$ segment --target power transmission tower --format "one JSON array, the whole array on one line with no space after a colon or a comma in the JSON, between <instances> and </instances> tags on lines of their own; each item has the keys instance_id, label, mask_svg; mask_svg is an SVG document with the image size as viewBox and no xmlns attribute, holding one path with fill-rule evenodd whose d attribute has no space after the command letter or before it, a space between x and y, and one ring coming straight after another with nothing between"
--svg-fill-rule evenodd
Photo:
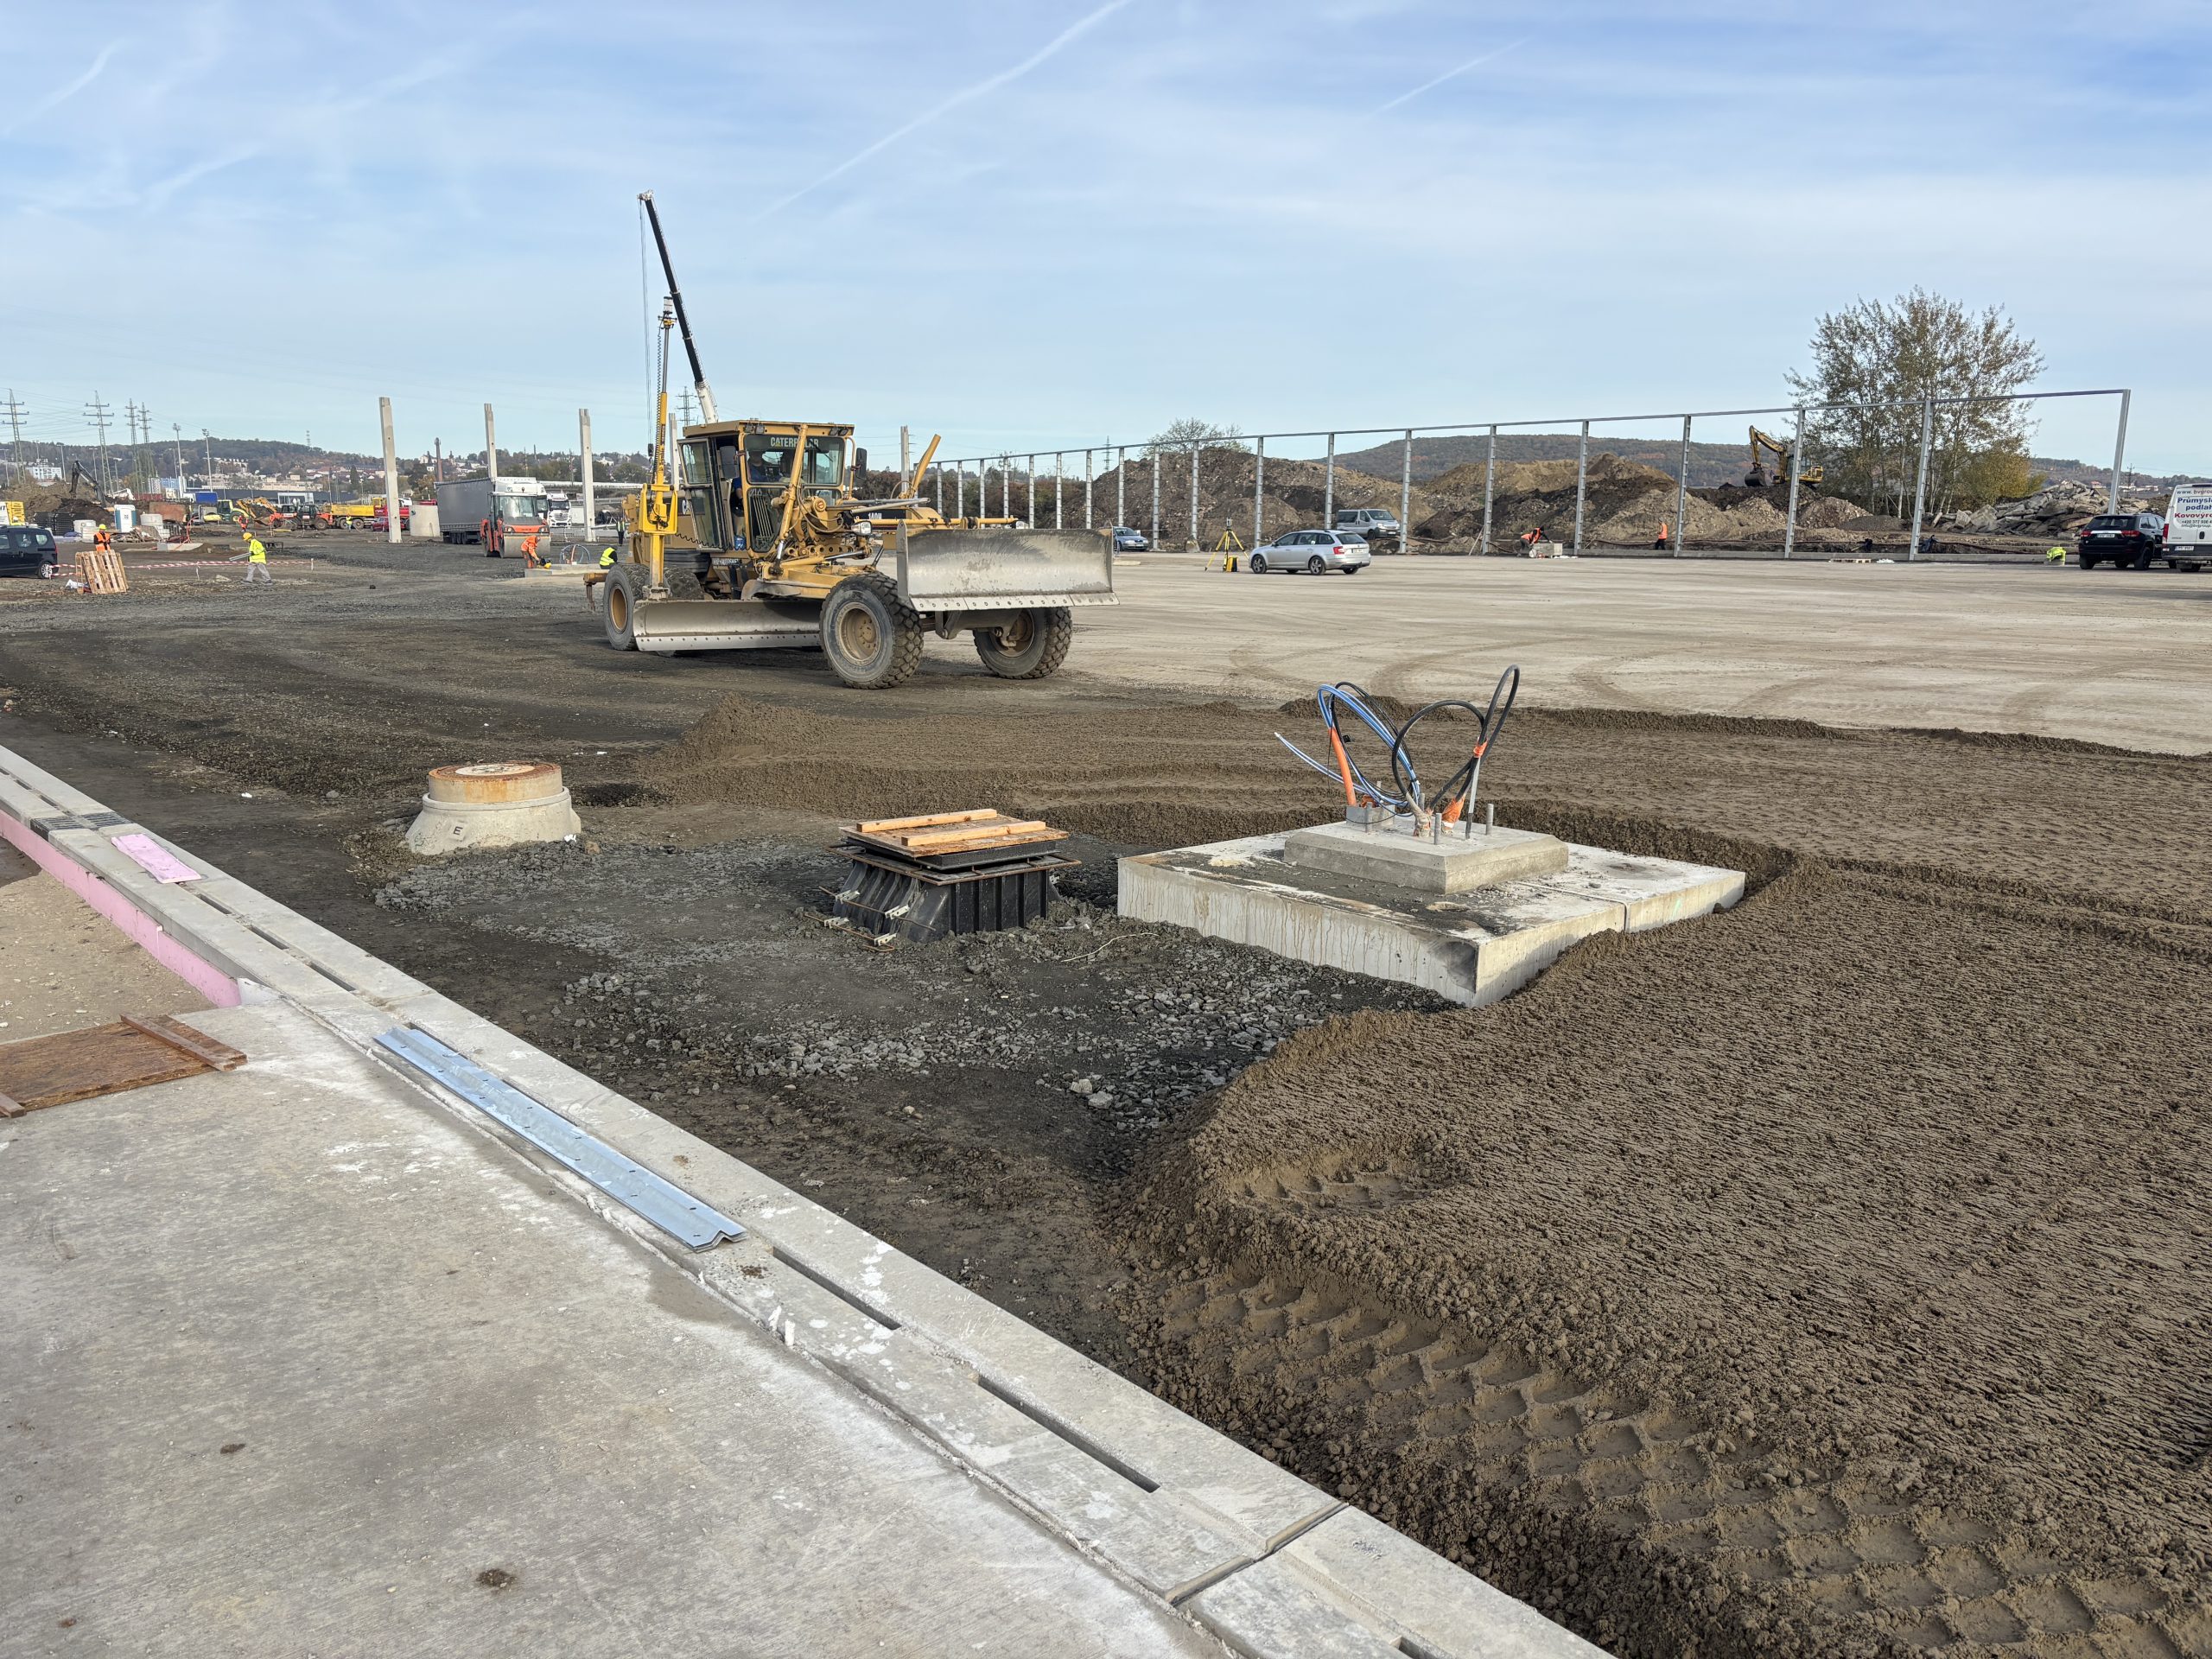
<instances>
[{"instance_id":1,"label":"power transmission tower","mask_svg":"<svg viewBox=\"0 0 2212 1659\"><path fill-rule=\"evenodd\" d=\"M18 401L10 386L4 406L11 429L11 450L14 474L19 481L22 476L23 467L22 448L22 422L25 410L24 406Z\"/></svg>"},{"instance_id":2,"label":"power transmission tower","mask_svg":"<svg viewBox=\"0 0 2212 1659\"><path fill-rule=\"evenodd\" d=\"M107 473L107 447L106 437L111 410L101 399L96 390L94 398L86 406L86 415L97 428L99 437L99 486L104 502L108 491Z\"/></svg>"}]
</instances>

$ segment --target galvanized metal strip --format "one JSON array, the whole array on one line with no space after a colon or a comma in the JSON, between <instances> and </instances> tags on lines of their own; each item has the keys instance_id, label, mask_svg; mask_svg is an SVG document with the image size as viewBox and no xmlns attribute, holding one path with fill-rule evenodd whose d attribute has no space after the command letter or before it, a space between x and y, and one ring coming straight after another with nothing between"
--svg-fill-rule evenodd
<instances>
[{"instance_id":1,"label":"galvanized metal strip","mask_svg":"<svg viewBox=\"0 0 2212 1659\"><path fill-rule=\"evenodd\" d=\"M697 1250L745 1235L743 1227L620 1154L425 1032L402 1026L379 1034L378 1045L473 1104L657 1226Z\"/></svg>"}]
</instances>

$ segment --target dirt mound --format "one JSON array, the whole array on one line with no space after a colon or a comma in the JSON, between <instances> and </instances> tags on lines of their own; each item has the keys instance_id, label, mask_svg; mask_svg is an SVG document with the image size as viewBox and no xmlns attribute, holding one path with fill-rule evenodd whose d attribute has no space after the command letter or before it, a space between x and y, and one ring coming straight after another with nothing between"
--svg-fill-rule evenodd
<instances>
[{"instance_id":1,"label":"dirt mound","mask_svg":"<svg viewBox=\"0 0 2212 1659\"><path fill-rule=\"evenodd\" d=\"M1153 1261L1170 1242L1210 1265L1168 1297L1145 1343L1164 1392L1211 1417L1281 1422L1284 1450L1306 1474L1389 1504L1389 1516L1631 1654L1678 1650L1833 1653L1904 1645L2057 1654L2093 1628L2117 1652L2206 1641L2212 1413L2201 1333L2212 1324L2202 1241L2212 1235L2211 1129L2190 1067L2143 1060L2212 1045L2212 1014L2079 995L2082 984L2150 984L2212 966L2212 928L2055 926L2049 905L1994 903L1953 887L1806 867L1718 920L1583 947L1523 994L1489 1011L1349 1020L1294 1043L1229 1087L1137 1198ZM1580 1568L1563 1592L1553 1561L1564 1548Z\"/></svg>"},{"instance_id":2,"label":"dirt mound","mask_svg":"<svg viewBox=\"0 0 2212 1659\"><path fill-rule=\"evenodd\" d=\"M1499 463L1496 494L1530 494L1573 490L1576 477L1576 461L1567 459L1517 463ZM1589 481L1639 483L1673 489L1675 481L1672 474L1610 454L1598 453L1589 457L1586 477ZM1430 480L1425 487L1428 495L1441 503L1463 506L1471 500L1478 507L1484 493L1485 464L1478 462L1459 466Z\"/></svg>"}]
</instances>

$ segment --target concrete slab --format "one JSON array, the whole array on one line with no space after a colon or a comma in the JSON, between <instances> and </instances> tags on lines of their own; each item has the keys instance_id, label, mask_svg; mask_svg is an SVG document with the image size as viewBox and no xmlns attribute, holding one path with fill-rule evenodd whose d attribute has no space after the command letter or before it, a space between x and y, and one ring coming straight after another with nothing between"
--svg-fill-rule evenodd
<instances>
[{"instance_id":1,"label":"concrete slab","mask_svg":"<svg viewBox=\"0 0 2212 1659\"><path fill-rule=\"evenodd\" d=\"M1272 834L1122 859L1118 868L1121 914L1180 926L1299 960L1414 984L1471 1007L1493 1001L1526 983L1573 944L1595 933L1660 925L1733 905L1745 890L1741 873L1567 843L1567 869L1443 896L1291 864L1284 855L1285 836Z\"/></svg>"},{"instance_id":2,"label":"concrete slab","mask_svg":"<svg viewBox=\"0 0 2212 1659\"><path fill-rule=\"evenodd\" d=\"M1566 870L1569 861L1566 842L1537 832L1477 825L1471 836L1452 825L1431 836L1418 834L1409 816L1370 826L1340 821L1294 831L1284 837L1284 857L1290 865L1436 893L1457 893L1510 880L1549 875Z\"/></svg>"},{"instance_id":3,"label":"concrete slab","mask_svg":"<svg viewBox=\"0 0 2212 1659\"><path fill-rule=\"evenodd\" d=\"M247 1068L50 1109L11 1125L0 1165L0 1211L21 1218L0 1264L0 1412L11 1425L10 1548L0 1554L0 1595L16 1637L67 1627L72 1650L312 1652L1197 1654L1217 1650L1159 1599L1144 1596L934 1453L912 1430L820 1373L652 1250L607 1225L294 1009L269 1006L194 1014L193 1022L252 1056Z\"/></svg>"}]
</instances>

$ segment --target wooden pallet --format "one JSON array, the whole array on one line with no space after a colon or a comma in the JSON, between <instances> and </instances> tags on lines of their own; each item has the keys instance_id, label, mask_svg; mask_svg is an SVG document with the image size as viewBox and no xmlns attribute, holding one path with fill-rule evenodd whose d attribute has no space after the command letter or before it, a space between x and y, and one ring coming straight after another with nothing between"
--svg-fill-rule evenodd
<instances>
[{"instance_id":1,"label":"wooden pallet","mask_svg":"<svg viewBox=\"0 0 2212 1659\"><path fill-rule=\"evenodd\" d=\"M848 835L864 842L917 858L1015 847L1066 839L1069 833L1039 820L1016 819L989 807L903 818L868 821L844 827Z\"/></svg>"},{"instance_id":2,"label":"wooden pallet","mask_svg":"<svg viewBox=\"0 0 2212 1659\"><path fill-rule=\"evenodd\" d=\"M91 593L97 594L124 593L128 591L128 580L118 552L112 549L86 548L78 556L78 572Z\"/></svg>"},{"instance_id":3,"label":"wooden pallet","mask_svg":"<svg viewBox=\"0 0 2212 1659\"><path fill-rule=\"evenodd\" d=\"M208 1070L232 1071L246 1063L246 1055L168 1017L126 1015L112 1024L0 1045L0 1117L20 1117L29 1111L189 1077Z\"/></svg>"}]
</instances>

